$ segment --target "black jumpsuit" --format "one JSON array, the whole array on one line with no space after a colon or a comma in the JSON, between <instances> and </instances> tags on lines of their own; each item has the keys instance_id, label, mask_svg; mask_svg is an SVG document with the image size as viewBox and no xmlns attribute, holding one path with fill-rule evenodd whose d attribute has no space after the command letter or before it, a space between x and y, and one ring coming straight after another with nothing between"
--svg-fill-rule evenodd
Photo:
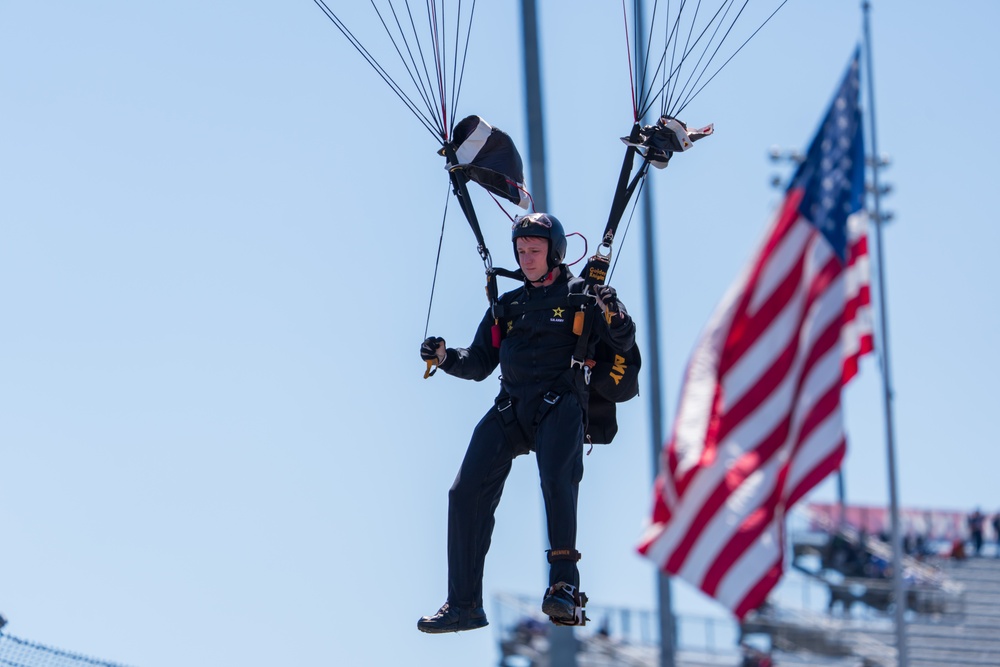
<instances>
[{"instance_id":1,"label":"black jumpsuit","mask_svg":"<svg viewBox=\"0 0 1000 667\"><path fill-rule=\"evenodd\" d=\"M496 405L481 420L476 427L449 496L448 548L449 580L448 603L457 608L481 608L484 565L503 488L515 457L535 450L546 513L548 536L551 550L576 550L578 488L583 474L583 449L587 392L582 370L568 371L578 338L573 332L574 311L568 303L527 312L500 323L504 337L498 350L492 343L493 316L488 310L479 326L474 340L468 348L449 348L441 370L460 378L480 381L490 376L499 363L501 370L501 397L509 396L517 424L506 428ZM635 326L623 306L609 325L600 312L591 308L592 326L588 355L590 359L598 336L619 350L629 350L634 343ZM504 305L556 299L583 291L583 279L573 277L564 264L556 281L547 287L526 286L504 294L499 301ZM550 586L561 581L579 588L579 575L575 560L553 560L550 569ZM559 400L538 419L543 397L559 394Z\"/></svg>"}]
</instances>

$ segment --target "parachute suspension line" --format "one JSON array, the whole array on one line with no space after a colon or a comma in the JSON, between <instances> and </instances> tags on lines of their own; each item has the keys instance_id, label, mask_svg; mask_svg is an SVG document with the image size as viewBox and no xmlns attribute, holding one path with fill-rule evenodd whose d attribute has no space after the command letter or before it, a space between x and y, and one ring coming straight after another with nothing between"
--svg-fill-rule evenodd
<instances>
[{"instance_id":1,"label":"parachute suspension line","mask_svg":"<svg viewBox=\"0 0 1000 667\"><path fill-rule=\"evenodd\" d=\"M668 68L663 66L664 60L662 57L657 69L660 74L661 82L661 89L666 87L668 79ZM676 29L677 23L671 25L668 19L665 23L664 28L665 32L664 36L665 40L665 44L669 44L670 37ZM661 101L661 116L665 114L666 103ZM671 56L671 62L670 67L672 70L676 49L676 45ZM667 17L670 15L668 1L667 10ZM655 84L655 76L653 81L651 81L651 86ZM654 11L656 6L654 3Z\"/></svg>"},{"instance_id":2,"label":"parachute suspension line","mask_svg":"<svg viewBox=\"0 0 1000 667\"><path fill-rule=\"evenodd\" d=\"M680 68L683 61L683 56L681 63L676 63L678 41L675 36L678 33L686 4L686 0L681 0L676 17L670 22L670 2L667 3L666 18L664 22L665 33L663 49L652 76L647 77L649 82L648 89L644 80L640 104L640 119L653 107L653 100L662 97L662 93L672 84L674 75ZM659 3L654 1L654 6L651 23L650 41L647 45L648 52L652 52L652 27L655 23ZM661 84L654 94L657 75L661 76ZM670 63L667 67L667 55L670 51Z\"/></svg>"},{"instance_id":3,"label":"parachute suspension line","mask_svg":"<svg viewBox=\"0 0 1000 667\"><path fill-rule=\"evenodd\" d=\"M456 77L453 71L453 77L452 98L451 107L453 111L457 109L458 102L460 95L464 74L471 34L471 30L475 13L476 2L473 0L468 19L468 27L465 32L465 43L462 55L462 65ZM457 67L458 57L458 36L461 32L460 26L461 22L461 1L458 2L458 15L456 21L456 31L455 54L453 63L453 67ZM449 135L453 134L454 126L450 130Z\"/></svg>"},{"instance_id":4,"label":"parachute suspension line","mask_svg":"<svg viewBox=\"0 0 1000 667\"><path fill-rule=\"evenodd\" d=\"M644 110L643 115L648 112L652 105L651 101L657 97L667 88L676 69L675 64L676 59L677 43L675 36L677 34L686 4L686 0L680 0L677 15L672 23L669 19L670 15L670 4L668 0L664 25L664 47L652 77L649 77L649 89L643 88L643 102L641 106ZM646 47L652 52L652 27L655 23L659 3L654 1L654 5L651 22L650 42ZM653 88L657 74L660 74L661 84L655 96L653 93ZM670 51L670 61L667 67L667 51Z\"/></svg>"},{"instance_id":5,"label":"parachute suspension line","mask_svg":"<svg viewBox=\"0 0 1000 667\"><path fill-rule=\"evenodd\" d=\"M360 42L337 15L329 8L323 0L314 0L314 2L334 24L356 50L375 71L424 127L438 139L440 133L436 130L432 119L427 117L405 93L382 66Z\"/></svg>"},{"instance_id":6,"label":"parachute suspension line","mask_svg":"<svg viewBox=\"0 0 1000 667\"><path fill-rule=\"evenodd\" d=\"M673 67L673 63L676 50L676 42L673 37L679 23L685 4L685 0L681 0L677 16L673 22L669 20L671 3L667 2L666 17L664 21L664 47L652 76L644 76L642 90L642 101L639 108L650 108L649 100L653 99L652 91L658 74L661 80L660 92L667 87L668 73ZM659 3L654 1L652 16L650 23L649 39L646 46L648 55L652 53L652 39ZM666 55L672 43L674 47L671 56L670 68L666 66ZM644 73L648 75L648 64ZM647 79L649 87L647 88Z\"/></svg>"},{"instance_id":7,"label":"parachute suspension line","mask_svg":"<svg viewBox=\"0 0 1000 667\"><path fill-rule=\"evenodd\" d=\"M642 91L646 90L646 86L649 70L649 61L652 50L651 46L654 26L656 21L656 12L659 4L654 0L652 17L649 23L649 29L644 46L644 53L642 54L642 68L634 73L638 83L637 87ZM639 15L639 5L642 0L635 0L633 14L637 19ZM638 47L637 49L637 61L636 65L638 68L639 62ZM638 31L641 27L637 22L636 31L638 37ZM668 14L669 12L669 1L668 3ZM642 120L637 117L637 121Z\"/></svg>"},{"instance_id":8,"label":"parachute suspension line","mask_svg":"<svg viewBox=\"0 0 1000 667\"><path fill-rule=\"evenodd\" d=\"M632 99L632 106L634 118L634 122L638 123L639 119L638 110L638 106L636 98L636 90L635 75L633 71L631 56L631 41L629 37L628 22L625 0L622 0L623 15L624 21L629 71L629 77Z\"/></svg>"},{"instance_id":9,"label":"parachute suspension line","mask_svg":"<svg viewBox=\"0 0 1000 667\"><path fill-rule=\"evenodd\" d=\"M624 230L621 235L621 240L623 243L628 232L638 204L640 194L645 184L645 176L646 172L643 173L643 178L640 180L638 190L635 197L632 201L632 208ZM614 260L605 280L606 283L610 283L611 278L617 264L620 254L616 252Z\"/></svg>"},{"instance_id":10,"label":"parachute suspension line","mask_svg":"<svg viewBox=\"0 0 1000 667\"><path fill-rule=\"evenodd\" d=\"M682 0L677 13L666 36L664 49L655 73L659 73L666 62L667 51L671 52L670 67L662 70L664 79L657 88L643 89L640 96L639 115L640 119L651 110L654 100L661 99L661 115L677 116L765 26L789 0L783 0L725 61L705 81L701 83L720 51L723 44L731 35L736 23L744 13L749 1L745 0L732 20L726 20L736 0L723 0L707 22L700 30L696 30L697 17L701 7L701 0L697 4L689 24L684 46L677 55L679 44L678 33L681 28L686 1ZM677 76L687 60L696 48L702 48L701 55L684 85L680 86ZM705 57L711 52L706 62Z\"/></svg>"},{"instance_id":11,"label":"parachute suspension line","mask_svg":"<svg viewBox=\"0 0 1000 667\"><path fill-rule=\"evenodd\" d=\"M451 79L452 83L451 92L451 108L454 112L456 108L455 94L457 87L457 73L458 51L460 40L461 1L459 0L455 25L454 40L454 50L452 58L452 66ZM454 117L451 126L445 125L450 138L453 134Z\"/></svg>"},{"instance_id":12,"label":"parachute suspension line","mask_svg":"<svg viewBox=\"0 0 1000 667\"><path fill-rule=\"evenodd\" d=\"M736 50L709 78L705 83L691 94L675 112L677 114L681 113L686 106L700 93L702 89L716 77L721 71L746 45L777 13L789 0L783 0L780 4Z\"/></svg>"},{"instance_id":13,"label":"parachute suspension line","mask_svg":"<svg viewBox=\"0 0 1000 667\"><path fill-rule=\"evenodd\" d=\"M728 4L724 3L725 11L712 33L702 52L681 89L678 98L683 98L694 76L722 26L733 4L734 0L729 0ZM743 4L718 43L705 65L701 70L694 82L692 88L698 84L717 54L723 43L734 27L736 22L742 14L750 0L744 0ZM689 100L684 100L684 107ZM708 26L705 27L707 32Z\"/></svg>"},{"instance_id":14,"label":"parachute suspension line","mask_svg":"<svg viewBox=\"0 0 1000 667\"><path fill-rule=\"evenodd\" d=\"M677 12L677 16L671 24L670 19L670 1L667 2L667 17L664 21L665 32L663 42L663 49L652 76L647 76L649 69L648 65L643 73L641 102L639 104L639 109L645 109L640 116L644 116L652 106L650 101L655 98L652 87L656 85L656 78L658 74L661 80L660 93L666 88L669 80L668 72L674 68L674 59L677 49L677 42L673 38L684 10L685 0L681 0L680 6ZM653 53L653 28L656 24L656 14L659 9L660 4L654 0L653 5L653 13L649 23L649 37L646 43L646 54ZM670 60L670 67L666 67L667 52L673 44ZM647 78L649 83L647 88Z\"/></svg>"},{"instance_id":15,"label":"parachute suspension line","mask_svg":"<svg viewBox=\"0 0 1000 667\"><path fill-rule=\"evenodd\" d=\"M443 237L448 208L451 195L450 183L446 193L446 198L438 246L433 275L426 320L425 325L424 338L427 338L429 327L429 323L436 286L436 282L440 260L440 258L443 242Z\"/></svg>"},{"instance_id":16,"label":"parachute suspension line","mask_svg":"<svg viewBox=\"0 0 1000 667\"><path fill-rule=\"evenodd\" d=\"M442 67L442 54L446 49L446 35L442 19L440 27L437 12L436 0L427 0L427 16L433 43L433 52L442 124L442 141L449 141L446 101L446 69ZM444 9L442 0L442 14Z\"/></svg>"},{"instance_id":17,"label":"parachute suspension line","mask_svg":"<svg viewBox=\"0 0 1000 667\"><path fill-rule=\"evenodd\" d=\"M680 1L676 15L671 22L668 6L664 29L664 46L656 70L661 73L660 87L653 89L656 84L655 80L650 82L650 88L647 93L646 103L643 108L646 113L652 108L654 100L661 99L661 109L666 106L665 100L669 98L671 89L674 84L674 77L681 68L683 61L683 55L678 59L679 36L684 16L684 11L687 5L685 0Z\"/></svg>"},{"instance_id":18,"label":"parachute suspension line","mask_svg":"<svg viewBox=\"0 0 1000 667\"><path fill-rule=\"evenodd\" d=\"M419 56L419 64L418 59L414 54L396 9L391 0L387 2L410 62L403 56L395 37L375 4L374 0L370 0L372 6L379 18L403 65L419 93L427 109L429 118L438 121L438 116L431 93L431 80L428 72L420 38L409 7L409 3L405 2L413 40ZM436 135L440 138L444 132L440 122L434 122L436 129Z\"/></svg>"},{"instance_id":19,"label":"parachute suspension line","mask_svg":"<svg viewBox=\"0 0 1000 667\"><path fill-rule=\"evenodd\" d=\"M629 49L629 59L630 81L632 85L634 120L638 123L643 116L638 111L647 105L646 100L652 85L647 91L646 84L649 73L649 59L652 52L652 35L656 20L656 14L659 3L654 0L652 19L649 23L649 33L646 40L644 53L639 53L638 40L633 45L629 35L627 14L625 18L625 27L626 39L630 46L635 46L636 69L633 69L631 57L631 49ZM633 0L633 17L636 23L635 30L637 37L642 27L638 24L639 6L642 0ZM659 63L651 78L655 79L663 65L664 57L660 56ZM636 96L636 89L640 90L638 100ZM638 69L640 61L643 68ZM667 12L669 16L669 1ZM623 14L625 9L623 0Z\"/></svg>"},{"instance_id":20,"label":"parachute suspension line","mask_svg":"<svg viewBox=\"0 0 1000 667\"><path fill-rule=\"evenodd\" d=\"M686 43L679 60L677 54L679 43L678 37L684 17L684 11L687 4L686 0L680 1L677 14L672 23L668 20L670 12L668 3L665 25L667 32L665 36L663 51L660 57L656 71L661 74L661 84L654 94L653 89L655 82L651 80L649 89L645 93L644 102L641 112L641 116L645 116L653 106L653 101L661 98L661 116L668 104L665 100L670 99L676 86L675 75L680 71L686 57L690 35L700 9L701 0L697 3ZM655 20L655 11L658 3L654 2L653 20ZM670 52L669 66L667 66L667 51Z\"/></svg>"},{"instance_id":21,"label":"parachute suspension line","mask_svg":"<svg viewBox=\"0 0 1000 667\"><path fill-rule=\"evenodd\" d=\"M388 0L378 3L374 0L369 2L414 88L416 93L405 89L371 53L324 0L313 0L423 126L442 143L446 143L453 132L455 111L457 107L469 49L476 1L472 1L471 10L463 12L462 1L458 0L454 36L449 36L450 23L446 0L426 0L425 5L430 44L426 43L428 36L419 30L411 0ZM453 51L455 59L449 74L446 59ZM463 62L459 65L458 60L460 51Z\"/></svg>"},{"instance_id":22,"label":"parachute suspension line","mask_svg":"<svg viewBox=\"0 0 1000 667\"><path fill-rule=\"evenodd\" d=\"M692 37L702 5L702 0L698 0L694 9L694 13L690 21L686 36L681 58L676 72L677 76L672 73L670 77L672 81L669 92L664 103L664 108L669 109L677 92L678 81L680 69L686 61L688 57L704 34L705 30L710 27L715 17L713 16L706 27L692 45ZM723 1L719 8L726 5L726 0ZM727 0L731 3L734 0Z\"/></svg>"},{"instance_id":23,"label":"parachute suspension line","mask_svg":"<svg viewBox=\"0 0 1000 667\"><path fill-rule=\"evenodd\" d=\"M419 58L419 66L417 63L398 17L395 7L390 0L388 4L394 18L402 40L410 57L416 77L411 74L411 78L420 91L429 113L430 117L438 119L438 114L436 110L436 103L432 98L432 80L427 68L426 56L423 51L422 41L419 35L408 0L404 2L410 27ZM404 65L409 73L410 68L403 57L391 32L386 26L386 31L397 50ZM439 139L444 137L444 127L438 122L437 133ZM370 1L381 19L381 14L375 6L374 0ZM422 68L423 76L419 73Z\"/></svg>"}]
</instances>

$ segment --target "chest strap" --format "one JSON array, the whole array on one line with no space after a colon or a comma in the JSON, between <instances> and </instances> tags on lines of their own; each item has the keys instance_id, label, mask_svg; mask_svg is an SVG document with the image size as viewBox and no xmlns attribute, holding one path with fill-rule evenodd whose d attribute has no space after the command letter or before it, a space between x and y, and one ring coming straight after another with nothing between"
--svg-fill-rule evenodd
<instances>
[{"instance_id":1,"label":"chest strap","mask_svg":"<svg viewBox=\"0 0 1000 667\"><path fill-rule=\"evenodd\" d=\"M581 293L574 293L569 295L509 304L498 303L494 311L495 316L500 319L511 319L519 316L527 312L549 309L566 306L573 308L583 306L592 301L592 297Z\"/></svg>"}]
</instances>

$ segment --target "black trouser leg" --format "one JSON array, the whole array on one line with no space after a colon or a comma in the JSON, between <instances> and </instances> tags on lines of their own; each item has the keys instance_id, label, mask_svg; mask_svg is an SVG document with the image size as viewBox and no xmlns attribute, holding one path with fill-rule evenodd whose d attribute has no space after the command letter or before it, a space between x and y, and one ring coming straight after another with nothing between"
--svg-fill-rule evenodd
<instances>
[{"instance_id":1,"label":"black trouser leg","mask_svg":"<svg viewBox=\"0 0 1000 667\"><path fill-rule=\"evenodd\" d=\"M545 507L549 541L551 550L576 550L578 489L583 473L582 457L584 432L582 412L575 394L569 393L562 396L560 400L544 417L537 427L535 444L539 474ZM579 574L576 562L572 560L556 560L550 564L550 586L561 581L579 588Z\"/></svg>"},{"instance_id":2,"label":"black trouser leg","mask_svg":"<svg viewBox=\"0 0 1000 667\"><path fill-rule=\"evenodd\" d=\"M505 481L510 471L516 448L508 442L496 410L492 409L475 428L459 472L449 494L448 546L448 600L451 605L459 607L479 607L483 605L482 584L485 560L495 522L494 514L500 500Z\"/></svg>"}]
</instances>

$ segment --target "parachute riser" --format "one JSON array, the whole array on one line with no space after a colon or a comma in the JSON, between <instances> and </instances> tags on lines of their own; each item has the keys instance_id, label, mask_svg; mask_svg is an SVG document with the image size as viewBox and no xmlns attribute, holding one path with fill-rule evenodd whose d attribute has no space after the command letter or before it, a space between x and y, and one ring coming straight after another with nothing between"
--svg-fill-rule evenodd
<instances>
[{"instance_id":1,"label":"parachute riser","mask_svg":"<svg viewBox=\"0 0 1000 667\"><path fill-rule=\"evenodd\" d=\"M493 266L491 255L486 244L467 186L469 178L465 173L458 169L448 169L454 193L477 241L477 250L484 264L486 275L486 292L491 311L495 309L499 297L495 277L497 273ZM445 157L448 165L456 165L458 162L453 144L445 142L438 153ZM497 330L494 330L494 338L497 338Z\"/></svg>"},{"instance_id":2,"label":"parachute riser","mask_svg":"<svg viewBox=\"0 0 1000 667\"><path fill-rule=\"evenodd\" d=\"M589 286L604 284L609 271L614 239L620 222L638 184L648 171L649 161L644 159L637 172L632 176L637 149L632 145L628 145L619 176L617 185L602 240L595 252L589 259L582 275ZM633 125L629 138L633 143L639 140L641 127L638 122Z\"/></svg>"},{"instance_id":3,"label":"parachute riser","mask_svg":"<svg viewBox=\"0 0 1000 667\"><path fill-rule=\"evenodd\" d=\"M697 141L714 133L714 125L709 125L696 130L688 130L687 125L673 117L661 116L655 125L640 126L639 122L635 122L628 137L621 137L627 147L602 241L588 263L584 276L589 284L603 284L607 277L614 239L621 220L638 186L646 176L651 165L661 169L666 167L674 153L689 150ZM632 172L637 153L643 159L642 163L633 176Z\"/></svg>"},{"instance_id":4,"label":"parachute riser","mask_svg":"<svg viewBox=\"0 0 1000 667\"><path fill-rule=\"evenodd\" d=\"M634 145L640 138L641 127L637 121L633 126L629 136L630 143L627 147L620 172L604 236L607 238L609 231L613 237L628 202L627 196L623 200L624 193L628 190L629 178L633 169L635 157L638 152Z\"/></svg>"},{"instance_id":5,"label":"parachute riser","mask_svg":"<svg viewBox=\"0 0 1000 667\"><path fill-rule=\"evenodd\" d=\"M484 238L481 229L467 186L468 176L460 170L449 168L448 173L453 187L453 191L477 241L477 249L483 261L487 271L492 268L492 260ZM449 165L457 165L457 160L454 147L451 143L444 143L439 153L445 157Z\"/></svg>"}]
</instances>

